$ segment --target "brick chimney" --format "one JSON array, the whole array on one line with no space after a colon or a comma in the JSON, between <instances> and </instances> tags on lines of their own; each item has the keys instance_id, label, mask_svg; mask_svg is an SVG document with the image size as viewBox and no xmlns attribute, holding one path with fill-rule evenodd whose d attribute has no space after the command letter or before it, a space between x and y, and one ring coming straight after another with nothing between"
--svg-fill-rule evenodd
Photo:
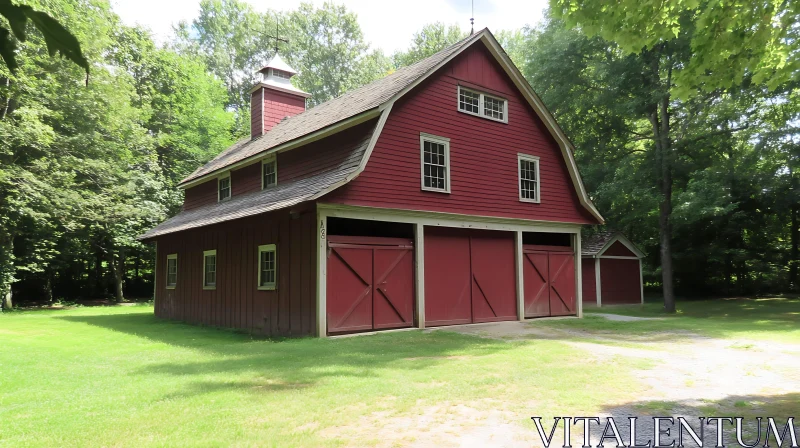
<instances>
[{"instance_id":1,"label":"brick chimney","mask_svg":"<svg viewBox=\"0 0 800 448\"><path fill-rule=\"evenodd\" d=\"M260 81L251 90L251 138L256 138L267 132L286 117L298 114L305 110L305 100L311 95L296 88L291 84L290 80L297 72L284 62L277 53L259 72Z\"/></svg>"}]
</instances>

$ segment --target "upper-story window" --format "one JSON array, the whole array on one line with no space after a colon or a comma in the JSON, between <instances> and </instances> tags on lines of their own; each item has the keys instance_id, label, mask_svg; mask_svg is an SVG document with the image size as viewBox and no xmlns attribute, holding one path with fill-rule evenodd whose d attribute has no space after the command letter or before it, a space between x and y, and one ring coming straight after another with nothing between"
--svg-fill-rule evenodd
<instances>
[{"instance_id":1,"label":"upper-story window","mask_svg":"<svg viewBox=\"0 0 800 448\"><path fill-rule=\"evenodd\" d=\"M540 203L539 157L522 154L518 154L519 186L519 197L521 202L529 202Z\"/></svg>"},{"instance_id":2,"label":"upper-story window","mask_svg":"<svg viewBox=\"0 0 800 448\"><path fill-rule=\"evenodd\" d=\"M262 189L264 189L278 185L277 184L277 164L276 160L273 156L272 158L262 161Z\"/></svg>"},{"instance_id":3,"label":"upper-story window","mask_svg":"<svg viewBox=\"0 0 800 448\"><path fill-rule=\"evenodd\" d=\"M458 86L458 110L462 112L506 123L508 122L507 100L502 98Z\"/></svg>"},{"instance_id":4,"label":"upper-story window","mask_svg":"<svg viewBox=\"0 0 800 448\"><path fill-rule=\"evenodd\" d=\"M230 174L227 174L222 177L218 178L218 201L222 201L231 198L231 181Z\"/></svg>"},{"instance_id":5,"label":"upper-story window","mask_svg":"<svg viewBox=\"0 0 800 448\"><path fill-rule=\"evenodd\" d=\"M420 136L422 190L449 193L450 189L449 144L449 139L428 134L421 133Z\"/></svg>"}]
</instances>

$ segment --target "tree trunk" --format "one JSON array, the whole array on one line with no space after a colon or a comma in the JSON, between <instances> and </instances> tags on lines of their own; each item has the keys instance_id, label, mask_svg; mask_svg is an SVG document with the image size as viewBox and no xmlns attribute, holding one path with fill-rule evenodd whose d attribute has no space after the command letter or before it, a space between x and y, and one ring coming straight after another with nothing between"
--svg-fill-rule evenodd
<instances>
[{"instance_id":1,"label":"tree trunk","mask_svg":"<svg viewBox=\"0 0 800 448\"><path fill-rule=\"evenodd\" d=\"M124 251L120 250L115 263L115 258L112 251L109 256L109 268L110 268L114 283L114 297L116 302L120 303L124 301L123 288L123 280L125 261Z\"/></svg>"},{"instance_id":2,"label":"tree trunk","mask_svg":"<svg viewBox=\"0 0 800 448\"><path fill-rule=\"evenodd\" d=\"M13 236L0 229L0 307L4 310L9 310L13 309L12 292L11 286L14 279L14 262L13 251L14 245Z\"/></svg>"},{"instance_id":3,"label":"tree trunk","mask_svg":"<svg viewBox=\"0 0 800 448\"><path fill-rule=\"evenodd\" d=\"M800 194L792 165L790 161L789 166L789 170L791 186L791 196L790 223L791 227L790 232L790 238L791 244L789 266L789 287L792 292L800 291L800 279L798 279L798 264L800 264L800 227L798 221L798 216L800 208L800 204L798 204L798 197Z\"/></svg>"}]
</instances>

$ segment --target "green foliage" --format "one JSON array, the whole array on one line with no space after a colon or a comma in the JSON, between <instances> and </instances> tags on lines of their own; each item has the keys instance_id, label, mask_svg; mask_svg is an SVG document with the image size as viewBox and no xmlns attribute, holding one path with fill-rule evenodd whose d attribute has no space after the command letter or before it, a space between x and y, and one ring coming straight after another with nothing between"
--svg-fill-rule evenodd
<instances>
[{"instance_id":1,"label":"green foliage","mask_svg":"<svg viewBox=\"0 0 800 448\"><path fill-rule=\"evenodd\" d=\"M415 33L412 39L411 46L407 51L395 53L392 58L395 68L398 68L409 65L434 54L443 49L465 38L466 34L462 32L458 25L446 25L440 22L436 22L424 26L420 31Z\"/></svg>"},{"instance_id":2,"label":"green foliage","mask_svg":"<svg viewBox=\"0 0 800 448\"><path fill-rule=\"evenodd\" d=\"M9 0L0 0L0 15L6 19L11 30L0 25L0 56L13 73L19 68L16 58L16 45L11 36L12 32L18 41L25 41L27 37L27 26L29 20L39 32L43 35L48 53L51 57L58 53L86 70L87 77L89 73L89 63L82 53L78 39L56 20L44 12L38 11L27 5L15 5Z\"/></svg>"},{"instance_id":3,"label":"green foliage","mask_svg":"<svg viewBox=\"0 0 800 448\"><path fill-rule=\"evenodd\" d=\"M590 35L598 35L606 40L617 43L623 51L637 53L656 48L664 43L680 38L688 39L691 49L691 57L675 72L675 92L681 97L689 97L699 89L707 91L739 85L747 77L751 77L754 83L765 84L772 90L787 82L797 80L800 67L800 53L798 49L800 6L798 2L775 0L762 0L750 2L734 2L723 0L625 0L614 2L603 2L579 0L550 0L551 8L556 17L564 19L569 26L578 28Z\"/></svg>"}]
</instances>

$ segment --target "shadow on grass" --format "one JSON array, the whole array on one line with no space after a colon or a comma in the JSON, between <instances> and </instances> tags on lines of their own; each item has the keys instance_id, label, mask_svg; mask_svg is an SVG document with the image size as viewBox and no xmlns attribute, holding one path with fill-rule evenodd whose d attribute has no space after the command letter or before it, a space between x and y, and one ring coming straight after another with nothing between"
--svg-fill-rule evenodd
<instances>
[{"instance_id":1,"label":"shadow on grass","mask_svg":"<svg viewBox=\"0 0 800 448\"><path fill-rule=\"evenodd\" d=\"M213 328L195 326L161 319L149 314L122 314L55 317L68 321L96 326L164 343L170 346L200 352L200 356L187 356L173 352L157 358L156 362L143 364L134 373L183 377L196 377L196 381L170 396L183 396L229 389L249 390L255 392L269 392L309 388L325 378L367 378L379 376L382 369L418 371L446 362L453 356L482 356L494 354L513 347L504 342L438 331L425 333L418 331L399 332L338 339L322 339L312 338L273 340L253 338L248 334ZM210 381L208 375L214 376L221 373L233 379L229 381ZM168 362L158 362L164 359L174 359Z\"/></svg>"},{"instance_id":2,"label":"shadow on grass","mask_svg":"<svg viewBox=\"0 0 800 448\"><path fill-rule=\"evenodd\" d=\"M629 428L628 417L638 417L636 428L636 438L639 445L646 444L648 440L654 440L654 422L652 417L672 417L676 419L675 423L663 422L660 429L670 429L671 436L662 436L662 442L668 446L672 439L678 440L678 426L677 417L684 417L700 437L700 424L699 417L743 417L743 441L750 444L756 441L758 427L756 417L762 417L760 446L764 445L767 426L767 417L773 417L779 431L782 431L788 417L795 417L800 411L800 393L794 392L780 395L732 395L718 400L666 401L640 401L605 407L601 409L602 414L612 416L619 427L623 441L629 442ZM716 446L717 434L716 421L703 425L703 446L712 447ZM735 423L723 422L723 430L725 446L737 446ZM601 419L601 426L593 425L591 429L593 444L600 439L606 419ZM683 442L688 447L698 446L684 430ZM771 444L775 441L772 437Z\"/></svg>"}]
</instances>

